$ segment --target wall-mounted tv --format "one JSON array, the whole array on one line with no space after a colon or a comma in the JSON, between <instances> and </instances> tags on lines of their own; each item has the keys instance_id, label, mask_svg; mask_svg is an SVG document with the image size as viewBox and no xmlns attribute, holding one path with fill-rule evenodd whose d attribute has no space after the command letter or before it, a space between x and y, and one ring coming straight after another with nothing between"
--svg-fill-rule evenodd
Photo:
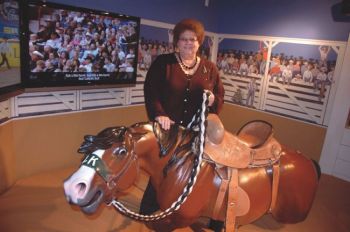
<instances>
[{"instance_id":1,"label":"wall-mounted tv","mask_svg":"<svg viewBox=\"0 0 350 232\"><path fill-rule=\"evenodd\" d=\"M25 7L26 14L23 18L24 31L23 35L22 72L22 80L25 87L38 87L80 85L115 84L136 84L137 54L140 25L140 18L115 13L98 11L89 9L39 1L28 1Z\"/></svg>"}]
</instances>

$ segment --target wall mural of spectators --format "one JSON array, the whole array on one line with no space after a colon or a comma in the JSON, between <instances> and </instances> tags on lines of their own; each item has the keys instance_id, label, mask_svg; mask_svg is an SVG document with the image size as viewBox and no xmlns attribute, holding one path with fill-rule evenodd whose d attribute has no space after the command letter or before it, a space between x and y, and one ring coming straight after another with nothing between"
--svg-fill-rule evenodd
<instances>
[{"instance_id":1,"label":"wall mural of spectators","mask_svg":"<svg viewBox=\"0 0 350 232\"><path fill-rule=\"evenodd\" d=\"M147 70L151 64L158 55L170 53L174 53L173 38L173 34L172 29L161 28L144 25L142 25L140 32L141 36L141 40L139 44L139 70ZM209 59L211 53L212 41L210 37L206 36L202 45L199 50L200 55L204 58Z\"/></svg>"},{"instance_id":2,"label":"wall mural of spectators","mask_svg":"<svg viewBox=\"0 0 350 232\"><path fill-rule=\"evenodd\" d=\"M135 86L131 88L131 92L130 101L131 104L144 104L143 86L147 72L151 64L155 59L159 55L173 52L172 37L172 32L171 27L161 27L153 26L142 24L141 20L140 34L140 38L138 52L137 78Z\"/></svg>"},{"instance_id":3,"label":"wall mural of spectators","mask_svg":"<svg viewBox=\"0 0 350 232\"><path fill-rule=\"evenodd\" d=\"M141 37L139 44L138 67L139 70L143 70L147 71L152 63L158 55L170 53L174 52L174 48L172 42L172 29L159 28L145 25L141 25L140 31Z\"/></svg>"},{"instance_id":4,"label":"wall mural of spectators","mask_svg":"<svg viewBox=\"0 0 350 232\"><path fill-rule=\"evenodd\" d=\"M265 111L276 113L283 115L321 124L323 122L331 88L335 84L334 75L337 57L337 52L331 46L319 45L308 45L284 43L277 43L272 49L270 64L268 75L267 90L263 107Z\"/></svg>"},{"instance_id":5,"label":"wall mural of spectators","mask_svg":"<svg viewBox=\"0 0 350 232\"><path fill-rule=\"evenodd\" d=\"M337 82L333 77L336 76L338 57L342 58L345 51L345 43L337 41L320 41L300 39L274 38L264 36L222 35L208 32L200 51L200 56L216 61L225 89L225 102L239 105L317 124L327 125L327 118L335 91ZM137 104L143 103L143 83L148 69L153 60L160 54L174 52L172 41L172 29L174 25L153 21L141 20L141 40L139 44L138 83L134 90L137 94ZM218 55L213 60L211 55Z\"/></svg>"},{"instance_id":6,"label":"wall mural of spectators","mask_svg":"<svg viewBox=\"0 0 350 232\"><path fill-rule=\"evenodd\" d=\"M266 40L262 41L238 39L223 39L219 45L219 49L217 59L217 65L220 70L225 87L226 92L225 101L301 120L313 123L321 124L325 124L326 109L332 87L335 83L334 74L339 51L339 47L319 44L303 44L272 41Z\"/></svg>"},{"instance_id":7,"label":"wall mural of spectators","mask_svg":"<svg viewBox=\"0 0 350 232\"><path fill-rule=\"evenodd\" d=\"M217 66L220 72L225 89L225 101L253 108L259 108L261 96L261 89L267 58L267 49L263 46L261 41L254 41L234 39L225 40L220 43L217 59Z\"/></svg>"}]
</instances>

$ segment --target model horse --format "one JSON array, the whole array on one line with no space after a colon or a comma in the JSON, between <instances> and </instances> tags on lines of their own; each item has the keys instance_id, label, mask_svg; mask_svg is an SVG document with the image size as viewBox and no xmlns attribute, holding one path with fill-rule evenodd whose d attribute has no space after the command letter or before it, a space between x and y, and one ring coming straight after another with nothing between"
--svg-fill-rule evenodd
<instances>
[{"instance_id":1,"label":"model horse","mask_svg":"<svg viewBox=\"0 0 350 232\"><path fill-rule=\"evenodd\" d=\"M206 143L204 150L198 151L194 145L198 139L198 132L175 125L168 131L163 131L157 123L149 122L135 124L129 127L119 127L107 128L95 136L85 136L85 140L79 150L85 157L80 168L67 179L64 184L65 196L70 203L80 206L83 212L93 214L101 203L113 204L121 213L136 220L144 221L148 227L158 231L171 231L177 228L186 227L192 224L200 217L206 217L224 221L234 221L235 227L251 223L267 213L271 213L278 222L285 223L297 223L305 219L311 207L318 184L318 171L313 161L298 152L281 145L272 137L272 128L269 124L258 121L245 125L236 136L225 131L214 116L214 120L208 120ZM161 212L150 216L138 214L129 210L116 200L126 190L135 183L140 168L148 174L157 194L157 199ZM199 151L205 155L200 161L195 156ZM226 225L226 231L230 231Z\"/></svg>"}]
</instances>

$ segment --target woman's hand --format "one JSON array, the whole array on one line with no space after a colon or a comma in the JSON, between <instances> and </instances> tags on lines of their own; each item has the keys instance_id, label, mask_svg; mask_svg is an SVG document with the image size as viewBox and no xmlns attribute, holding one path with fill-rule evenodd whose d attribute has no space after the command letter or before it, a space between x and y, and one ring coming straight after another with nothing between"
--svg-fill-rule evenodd
<instances>
[{"instance_id":1,"label":"woman's hand","mask_svg":"<svg viewBox=\"0 0 350 232\"><path fill-rule=\"evenodd\" d=\"M161 126L164 130L169 130L171 125L174 124L174 120L173 122L169 117L165 116L157 116L155 119Z\"/></svg>"},{"instance_id":2,"label":"woman's hand","mask_svg":"<svg viewBox=\"0 0 350 232\"><path fill-rule=\"evenodd\" d=\"M208 91L210 94L208 98L208 106L212 106L215 100L215 96L212 92L208 90Z\"/></svg>"}]
</instances>

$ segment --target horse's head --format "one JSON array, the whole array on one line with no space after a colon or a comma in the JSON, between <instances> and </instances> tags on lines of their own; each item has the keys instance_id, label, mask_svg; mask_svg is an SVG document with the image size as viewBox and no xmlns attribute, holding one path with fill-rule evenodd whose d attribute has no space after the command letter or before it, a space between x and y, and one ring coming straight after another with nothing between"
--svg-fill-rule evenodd
<instances>
[{"instance_id":1,"label":"horse's head","mask_svg":"<svg viewBox=\"0 0 350 232\"><path fill-rule=\"evenodd\" d=\"M131 133L129 133L125 127L117 127L113 128L107 128L102 131L96 136L85 136L84 141L78 151L85 155L83 160L79 169L70 176L64 183L64 188L67 201L73 204L80 206L83 212L90 214L94 213L102 202L108 203L119 195L118 194L130 187L133 183L137 175L137 158L134 149L134 140Z\"/></svg>"}]
</instances>

